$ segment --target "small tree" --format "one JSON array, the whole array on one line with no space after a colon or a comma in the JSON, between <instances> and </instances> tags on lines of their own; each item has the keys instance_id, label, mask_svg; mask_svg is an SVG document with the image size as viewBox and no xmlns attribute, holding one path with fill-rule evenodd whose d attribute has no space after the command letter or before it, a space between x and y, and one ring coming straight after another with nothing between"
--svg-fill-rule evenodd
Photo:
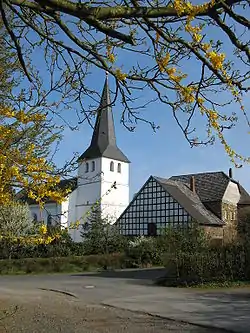
<instances>
[{"instance_id":1,"label":"small tree","mask_svg":"<svg viewBox=\"0 0 250 333\"><path fill-rule=\"evenodd\" d=\"M240 243L244 245L246 248L250 249L250 207L240 208L238 215L238 236Z\"/></svg>"},{"instance_id":2,"label":"small tree","mask_svg":"<svg viewBox=\"0 0 250 333\"><path fill-rule=\"evenodd\" d=\"M162 253L160 249L158 248L157 239L156 237L152 237L138 236L140 237L136 237L128 242L128 245L125 252L127 257L129 261L130 266L134 267L138 267L152 265L156 264L157 265L161 265L162 263Z\"/></svg>"},{"instance_id":3,"label":"small tree","mask_svg":"<svg viewBox=\"0 0 250 333\"><path fill-rule=\"evenodd\" d=\"M189 280L194 282L198 279L203 279L204 262L203 258L206 254L209 247L208 237L203 229L199 226L198 222L194 222L186 228L181 227L179 228L166 228L158 240L158 245L165 254L164 264L168 272L168 277L173 279L174 283L179 283L180 279L188 283Z\"/></svg>"},{"instance_id":4,"label":"small tree","mask_svg":"<svg viewBox=\"0 0 250 333\"><path fill-rule=\"evenodd\" d=\"M1 206L0 209L0 252L1 258L11 258L15 252L20 254L20 244L17 239L25 237L29 237L29 235L35 232L34 225L30 213L29 208L27 204L23 204L16 202L12 202L7 205Z\"/></svg>"},{"instance_id":5,"label":"small tree","mask_svg":"<svg viewBox=\"0 0 250 333\"><path fill-rule=\"evenodd\" d=\"M180 228L167 228L162 231L162 235L158 239L158 246L164 251L172 254L180 252L184 252L193 253L201 251L208 246L208 237L203 229L202 230L197 222L193 222L188 228L178 227Z\"/></svg>"},{"instance_id":6,"label":"small tree","mask_svg":"<svg viewBox=\"0 0 250 333\"><path fill-rule=\"evenodd\" d=\"M34 225L31 216L29 208L27 204L17 203L19 202L13 202L8 205L0 207L0 235L7 235L11 237L23 236L28 234L32 230Z\"/></svg>"},{"instance_id":7,"label":"small tree","mask_svg":"<svg viewBox=\"0 0 250 333\"><path fill-rule=\"evenodd\" d=\"M125 239L123 236L119 234L119 230L115 226L110 223L108 217L104 218L101 216L100 207L98 206L93 209L86 222L83 226L83 230L80 235L83 237L85 253L88 254L106 254L110 253L119 252L124 249Z\"/></svg>"}]
</instances>

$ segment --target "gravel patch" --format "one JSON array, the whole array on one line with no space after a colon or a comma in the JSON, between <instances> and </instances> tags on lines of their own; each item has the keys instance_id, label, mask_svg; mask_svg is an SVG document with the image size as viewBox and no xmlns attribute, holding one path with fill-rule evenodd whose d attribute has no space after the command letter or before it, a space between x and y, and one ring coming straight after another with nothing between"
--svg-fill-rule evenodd
<instances>
[{"instance_id":1,"label":"gravel patch","mask_svg":"<svg viewBox=\"0 0 250 333\"><path fill-rule=\"evenodd\" d=\"M53 293L48 291L34 291L19 293L15 291L5 290L5 292L0 294L0 318L4 317L0 322L0 333L55 333L59 332L76 333L122 333L126 332L133 333L164 333L168 332L203 333L217 333L224 332L216 329L211 330L187 324L180 323L173 321L143 314L99 305L93 305L89 306L82 304L80 300L74 298L69 295ZM4 314L3 310L8 310L8 313Z\"/></svg>"}]
</instances>

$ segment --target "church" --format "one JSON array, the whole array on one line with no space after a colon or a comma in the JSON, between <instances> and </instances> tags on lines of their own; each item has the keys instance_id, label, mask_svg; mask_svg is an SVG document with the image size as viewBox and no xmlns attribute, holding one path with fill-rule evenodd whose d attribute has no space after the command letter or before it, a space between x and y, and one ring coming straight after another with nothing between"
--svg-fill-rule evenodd
<instances>
[{"instance_id":1,"label":"church","mask_svg":"<svg viewBox=\"0 0 250 333\"><path fill-rule=\"evenodd\" d=\"M42 209L33 201L27 198L18 197L24 201L28 202L33 219L38 222L43 221L48 225L60 225L65 228L71 223L79 220L81 224L86 223L87 215L93 205L99 200L102 216L108 217L110 221L115 222L129 204L129 168L130 162L126 155L117 146L111 103L110 94L108 83L108 78L106 77L98 110L92 138L89 146L78 159L78 165L77 176L74 178L63 180L58 185L63 188L69 188L72 190L61 204L51 201L47 201ZM74 242L82 241L81 234L81 226L77 229L69 231Z\"/></svg>"},{"instance_id":2,"label":"church","mask_svg":"<svg viewBox=\"0 0 250 333\"><path fill-rule=\"evenodd\" d=\"M77 177L60 181L59 187L70 187L71 191L66 197L63 203L59 204L55 202L47 201L43 209L26 197L18 196L24 201L28 202L34 221L43 221L48 225L59 225L63 228L79 220L81 224L86 223L88 214L95 203L99 200L102 216L108 218L111 223L115 223L119 229L120 233L126 236L158 236L164 228L169 227L188 226L190 222L196 221L214 238L222 241L227 238L232 240L237 234L237 230L242 212L250 210L250 196L240 183L233 179L231 167L228 174L221 171L172 176L168 179L152 176L151 175L129 203L129 168L130 162L126 155L118 148L116 139L108 81L106 76L91 141L89 146L78 159ZM81 226L76 230L71 230L70 234L74 242L82 241L81 232Z\"/></svg>"}]
</instances>

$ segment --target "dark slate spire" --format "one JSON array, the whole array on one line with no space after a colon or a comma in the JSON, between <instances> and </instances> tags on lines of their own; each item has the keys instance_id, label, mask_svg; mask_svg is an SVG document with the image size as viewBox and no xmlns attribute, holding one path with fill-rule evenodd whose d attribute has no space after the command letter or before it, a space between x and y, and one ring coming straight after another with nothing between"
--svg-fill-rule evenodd
<instances>
[{"instance_id":1,"label":"dark slate spire","mask_svg":"<svg viewBox=\"0 0 250 333\"><path fill-rule=\"evenodd\" d=\"M115 133L113 116L112 112L110 95L107 74L106 79L104 85L100 105L97 114L97 116L91 143L87 150L80 156L79 160L85 159L89 159L101 157L105 157L116 160L127 162L129 162L128 158L127 158L117 146Z\"/></svg>"}]
</instances>

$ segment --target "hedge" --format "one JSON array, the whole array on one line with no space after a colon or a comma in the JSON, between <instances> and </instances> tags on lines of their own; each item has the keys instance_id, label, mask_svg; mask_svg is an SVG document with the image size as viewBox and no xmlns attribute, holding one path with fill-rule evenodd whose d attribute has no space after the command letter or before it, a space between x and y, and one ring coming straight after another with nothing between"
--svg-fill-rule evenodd
<instances>
[{"instance_id":1,"label":"hedge","mask_svg":"<svg viewBox=\"0 0 250 333\"><path fill-rule=\"evenodd\" d=\"M45 245L46 244L36 245L21 245L0 241L0 259L12 259L35 258L39 257L43 258L58 257L77 256L81 256L84 255L84 243L75 243L71 242Z\"/></svg>"},{"instance_id":2,"label":"hedge","mask_svg":"<svg viewBox=\"0 0 250 333\"><path fill-rule=\"evenodd\" d=\"M163 284L170 286L186 285L191 285L214 282L237 281L243 281L250 280L250 258L249 256L250 252L245 249L234 247L229 248L223 248L223 247L216 249L215 248L200 252L193 253L179 252L178 253L165 255L164 266L166 267L167 273L165 280L163 280Z\"/></svg>"},{"instance_id":3,"label":"hedge","mask_svg":"<svg viewBox=\"0 0 250 333\"><path fill-rule=\"evenodd\" d=\"M44 258L35 258L13 259L6 259L0 260L0 274L36 274L40 273L75 272L81 272L93 270L98 269L106 269L108 268L113 269L126 268L126 263L125 256L120 253L113 253L115 254L103 255L75 256L64 257Z\"/></svg>"}]
</instances>

